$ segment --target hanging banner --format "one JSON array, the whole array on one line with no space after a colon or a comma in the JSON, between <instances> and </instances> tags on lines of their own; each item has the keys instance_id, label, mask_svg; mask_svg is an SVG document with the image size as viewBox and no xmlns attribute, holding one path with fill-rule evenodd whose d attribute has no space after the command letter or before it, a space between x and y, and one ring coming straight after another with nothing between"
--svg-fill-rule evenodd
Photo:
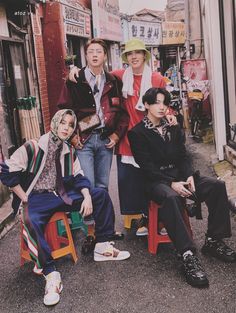
<instances>
[{"instance_id":1,"label":"hanging banner","mask_svg":"<svg viewBox=\"0 0 236 313\"><path fill-rule=\"evenodd\" d=\"M180 44L184 44L185 42L185 24L181 22L163 22L162 25L162 45Z\"/></svg>"},{"instance_id":2,"label":"hanging banner","mask_svg":"<svg viewBox=\"0 0 236 313\"><path fill-rule=\"evenodd\" d=\"M102 39L114 41L118 42L122 41L122 33L120 17L119 6L119 0L106 0L108 1L100 0L92 0L92 11L93 21L94 37L98 37Z\"/></svg>"}]
</instances>

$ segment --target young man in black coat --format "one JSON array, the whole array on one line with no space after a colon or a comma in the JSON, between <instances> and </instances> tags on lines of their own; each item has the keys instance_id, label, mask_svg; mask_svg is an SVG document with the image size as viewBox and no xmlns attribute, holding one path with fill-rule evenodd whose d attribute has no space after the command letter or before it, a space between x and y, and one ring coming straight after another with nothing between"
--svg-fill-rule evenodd
<instances>
[{"instance_id":1,"label":"young man in black coat","mask_svg":"<svg viewBox=\"0 0 236 313\"><path fill-rule=\"evenodd\" d=\"M213 256L226 262L236 262L236 253L223 242L222 239L231 236L231 230L228 199L225 184L223 181L208 177L200 176L199 172L194 173L190 161L186 152L184 135L179 126L169 127L167 122L164 117L170 101L170 95L166 90L159 88L150 88L143 97L143 102L148 113L142 121L129 131L128 136L135 160L143 171L147 181L148 191L151 199L161 205L159 212L159 216L166 228L169 236L173 242L177 251L182 255L183 266L187 282L191 285L197 287L208 286L209 283L205 272L199 260L195 254L195 246L185 224L182 213L185 206L185 198L194 196L200 202L206 201L209 213L205 244L202 248L203 253Z\"/></svg>"}]
</instances>

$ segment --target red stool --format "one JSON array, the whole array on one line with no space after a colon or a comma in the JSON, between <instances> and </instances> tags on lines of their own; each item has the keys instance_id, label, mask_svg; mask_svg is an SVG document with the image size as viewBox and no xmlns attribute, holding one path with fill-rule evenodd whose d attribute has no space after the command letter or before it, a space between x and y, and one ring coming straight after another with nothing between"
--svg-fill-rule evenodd
<instances>
[{"instance_id":1,"label":"red stool","mask_svg":"<svg viewBox=\"0 0 236 313\"><path fill-rule=\"evenodd\" d=\"M62 257L66 255L71 254L74 261L76 263L78 259L75 248L68 220L66 213L62 212L56 212L51 218L48 223L45 230L45 236L48 243L52 250L52 257L55 259ZM28 248L23 238L23 225L21 220L20 224L21 229L20 242L20 250L21 266L24 264L25 260L31 261L31 257L30 257ZM65 227L67 238L62 236L58 235L57 223L61 219L63 222Z\"/></svg>"},{"instance_id":2,"label":"red stool","mask_svg":"<svg viewBox=\"0 0 236 313\"><path fill-rule=\"evenodd\" d=\"M160 235L158 232L158 227L159 223L158 218L158 210L160 207L160 205L152 201L151 201L149 205L149 223L148 228L149 232L148 237L148 251L152 254L156 254L158 246L161 243L169 243L172 241L171 240L168 235ZM186 214L186 210L183 217L188 229L191 236L192 238L192 232L191 227L187 213Z\"/></svg>"}]
</instances>

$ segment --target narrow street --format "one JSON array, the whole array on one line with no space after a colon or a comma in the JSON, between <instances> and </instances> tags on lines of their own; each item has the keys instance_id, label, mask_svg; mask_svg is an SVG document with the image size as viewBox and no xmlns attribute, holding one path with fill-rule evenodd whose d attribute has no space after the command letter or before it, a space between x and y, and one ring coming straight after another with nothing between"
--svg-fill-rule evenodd
<instances>
[{"instance_id":1,"label":"narrow street","mask_svg":"<svg viewBox=\"0 0 236 313\"><path fill-rule=\"evenodd\" d=\"M74 265L70 257L65 257L57 261L58 269L61 273L64 287L59 304L51 308L45 307L43 303L44 285L44 279L35 275L32 271L32 263L26 264L20 269L19 246L19 223L0 241L1 262L0 267L1 276L0 293L0 313L53 312L77 312L86 313L95 312L113 313L118 312L167 313L231 313L236 312L235 305L236 296L235 291L236 264L225 264L212 258L208 258L198 253L209 277L210 285L208 289L196 289L189 286L185 281L179 270L180 265L171 246L165 245L160 247L156 256L149 254L147 250L147 238L137 238L133 232L124 230L122 218L119 213L119 209L116 179L116 163L114 158L110 187L110 191L116 211L116 229L124 231L126 236L124 242L117 242L117 247L129 250L132 256L129 260L121 262L108 262L94 263L92 255L85 256L81 255L81 244L83 237L82 232L74 232L76 247L79 258L78 262ZM214 145L191 142L188 147L194 159L194 163L204 175L214 176L214 172L211 166L211 159L214 155ZM204 235L206 228L206 219L198 221L193 218L191 222L195 241L199 252L204 240ZM232 239L226 241L236 250L236 222L232 216L232 226L233 234ZM204 207L203 214L205 218L207 213Z\"/></svg>"}]
</instances>

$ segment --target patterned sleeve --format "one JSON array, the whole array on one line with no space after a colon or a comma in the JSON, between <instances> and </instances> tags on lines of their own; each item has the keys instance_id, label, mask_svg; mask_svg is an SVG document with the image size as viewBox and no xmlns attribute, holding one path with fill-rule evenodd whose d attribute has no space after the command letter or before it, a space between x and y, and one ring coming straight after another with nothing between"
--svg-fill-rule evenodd
<instances>
[{"instance_id":1,"label":"patterned sleeve","mask_svg":"<svg viewBox=\"0 0 236 313\"><path fill-rule=\"evenodd\" d=\"M27 152L24 145L23 145L14 152L10 158L4 162L0 164L0 179L4 185L8 186L9 187L13 187L19 184L20 184L21 173L25 171L26 171L28 164L28 159Z\"/></svg>"}]
</instances>

